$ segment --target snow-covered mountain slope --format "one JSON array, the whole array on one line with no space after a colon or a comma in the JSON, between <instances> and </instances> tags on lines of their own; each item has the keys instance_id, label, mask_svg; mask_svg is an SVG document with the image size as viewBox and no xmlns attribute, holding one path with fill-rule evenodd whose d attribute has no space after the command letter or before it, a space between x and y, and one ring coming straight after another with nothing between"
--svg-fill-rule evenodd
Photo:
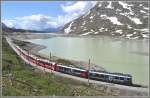
<instances>
[{"instance_id":1,"label":"snow-covered mountain slope","mask_svg":"<svg viewBox=\"0 0 150 98\"><path fill-rule=\"evenodd\" d=\"M1 23L2 29L9 28L3 23Z\"/></svg>"},{"instance_id":2,"label":"snow-covered mountain slope","mask_svg":"<svg viewBox=\"0 0 150 98\"><path fill-rule=\"evenodd\" d=\"M148 17L149 11L148 2L126 2L118 1L120 2L106 1L108 2L103 1L99 1L89 12L82 16L76 19L65 25L61 32L67 34L77 34L81 36L90 35L102 35L119 36L132 39L141 38L148 38L149 31L148 26Z\"/></svg>"}]
</instances>

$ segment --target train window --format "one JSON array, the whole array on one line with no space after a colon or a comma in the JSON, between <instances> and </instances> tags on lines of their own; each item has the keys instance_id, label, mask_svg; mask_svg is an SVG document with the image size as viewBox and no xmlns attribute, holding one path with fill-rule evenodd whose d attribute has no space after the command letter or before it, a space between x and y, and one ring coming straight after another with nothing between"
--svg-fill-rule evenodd
<instances>
[{"instance_id":1,"label":"train window","mask_svg":"<svg viewBox=\"0 0 150 98\"><path fill-rule=\"evenodd\" d=\"M131 80L129 79L131 78L126 78L127 81Z\"/></svg>"},{"instance_id":2,"label":"train window","mask_svg":"<svg viewBox=\"0 0 150 98\"><path fill-rule=\"evenodd\" d=\"M97 74L94 76L98 77L101 75Z\"/></svg>"},{"instance_id":3,"label":"train window","mask_svg":"<svg viewBox=\"0 0 150 98\"><path fill-rule=\"evenodd\" d=\"M91 76L95 76L97 74L93 73L90 73Z\"/></svg>"},{"instance_id":4,"label":"train window","mask_svg":"<svg viewBox=\"0 0 150 98\"><path fill-rule=\"evenodd\" d=\"M60 67L59 66L59 70L62 70L64 68Z\"/></svg>"},{"instance_id":5,"label":"train window","mask_svg":"<svg viewBox=\"0 0 150 98\"><path fill-rule=\"evenodd\" d=\"M74 72L78 73L82 73L81 72L80 70L74 70Z\"/></svg>"},{"instance_id":6,"label":"train window","mask_svg":"<svg viewBox=\"0 0 150 98\"><path fill-rule=\"evenodd\" d=\"M120 77L120 80L124 80L124 78L122 77Z\"/></svg>"},{"instance_id":7,"label":"train window","mask_svg":"<svg viewBox=\"0 0 150 98\"><path fill-rule=\"evenodd\" d=\"M62 68L61 66L60 69L64 70L63 66Z\"/></svg>"},{"instance_id":8,"label":"train window","mask_svg":"<svg viewBox=\"0 0 150 98\"><path fill-rule=\"evenodd\" d=\"M105 78L108 78L110 76L106 75L105 74Z\"/></svg>"},{"instance_id":9,"label":"train window","mask_svg":"<svg viewBox=\"0 0 150 98\"><path fill-rule=\"evenodd\" d=\"M70 71L72 69L66 68L65 69L66 71Z\"/></svg>"},{"instance_id":10,"label":"train window","mask_svg":"<svg viewBox=\"0 0 150 98\"><path fill-rule=\"evenodd\" d=\"M105 76L102 74L99 76L103 78Z\"/></svg>"},{"instance_id":11,"label":"train window","mask_svg":"<svg viewBox=\"0 0 150 98\"><path fill-rule=\"evenodd\" d=\"M115 79L119 79L119 77L115 77Z\"/></svg>"},{"instance_id":12,"label":"train window","mask_svg":"<svg viewBox=\"0 0 150 98\"><path fill-rule=\"evenodd\" d=\"M91 76L96 77L98 75L95 73L90 73Z\"/></svg>"}]
</instances>

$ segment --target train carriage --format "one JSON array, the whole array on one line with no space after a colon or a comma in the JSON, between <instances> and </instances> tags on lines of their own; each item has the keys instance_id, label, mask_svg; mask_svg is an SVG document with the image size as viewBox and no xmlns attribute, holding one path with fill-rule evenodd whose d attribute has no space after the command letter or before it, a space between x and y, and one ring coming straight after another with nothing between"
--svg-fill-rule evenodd
<instances>
[{"instance_id":1,"label":"train carriage","mask_svg":"<svg viewBox=\"0 0 150 98\"><path fill-rule=\"evenodd\" d=\"M37 65L48 69L56 71L54 70L56 70L55 66L56 68L56 64L53 62L49 62L43 61L39 59L37 59Z\"/></svg>"},{"instance_id":2,"label":"train carriage","mask_svg":"<svg viewBox=\"0 0 150 98\"><path fill-rule=\"evenodd\" d=\"M122 74L110 73L104 72L100 72L90 71L89 74L89 78L92 79L100 81L102 81L114 83L127 85L131 85L132 83L132 77L130 75Z\"/></svg>"},{"instance_id":3,"label":"train carriage","mask_svg":"<svg viewBox=\"0 0 150 98\"><path fill-rule=\"evenodd\" d=\"M19 52L21 56L30 62L31 62L39 66L52 70L67 74L80 77L87 78L89 77L90 79L95 80L108 82L120 84L127 85L132 85L132 76L127 74L113 73L106 72L100 71L91 70L90 69L89 74L87 70L71 67L69 67L65 65L58 64L54 62L50 62L50 61L45 59L39 58L35 56L30 54L30 55L25 51L18 47L16 47L16 50Z\"/></svg>"},{"instance_id":4,"label":"train carriage","mask_svg":"<svg viewBox=\"0 0 150 98\"><path fill-rule=\"evenodd\" d=\"M56 71L61 72L63 73L72 75L81 77L86 78L87 78L87 71L82 69L70 67L63 65L57 65L56 67Z\"/></svg>"},{"instance_id":5,"label":"train carriage","mask_svg":"<svg viewBox=\"0 0 150 98\"><path fill-rule=\"evenodd\" d=\"M72 71L73 75L81 77L86 78L88 77L88 73L87 70L76 68L72 68Z\"/></svg>"},{"instance_id":6,"label":"train carriage","mask_svg":"<svg viewBox=\"0 0 150 98\"><path fill-rule=\"evenodd\" d=\"M72 74L71 68L63 65L57 65L56 67L56 71L68 74Z\"/></svg>"},{"instance_id":7,"label":"train carriage","mask_svg":"<svg viewBox=\"0 0 150 98\"><path fill-rule=\"evenodd\" d=\"M37 60L37 64L42 67L45 67L44 62L40 60Z\"/></svg>"}]
</instances>

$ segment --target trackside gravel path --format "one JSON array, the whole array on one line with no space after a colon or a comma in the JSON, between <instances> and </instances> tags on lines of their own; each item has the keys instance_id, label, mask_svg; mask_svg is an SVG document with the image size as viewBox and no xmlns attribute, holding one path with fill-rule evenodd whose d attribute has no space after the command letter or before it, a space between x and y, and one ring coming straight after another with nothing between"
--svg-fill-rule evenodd
<instances>
[{"instance_id":1,"label":"trackside gravel path","mask_svg":"<svg viewBox=\"0 0 150 98\"><path fill-rule=\"evenodd\" d=\"M115 89L116 90L118 91L115 93L125 93L127 95L131 95L128 93L133 93L133 95L140 95L144 96L146 95L147 97L149 90L148 92L149 88L148 86L148 88L134 87L127 86L116 84L108 83L99 81L91 80L89 82L91 82L89 83L98 87L103 86L107 87L108 92L112 92L110 91ZM59 75L60 76L69 78L77 80L83 82L88 83L88 81L88 79L78 77L66 74L61 73L54 71L53 71L49 69L44 68L40 66L38 66L35 64L28 61L22 56L20 55L18 51L17 51L15 47L16 46L13 42L12 44L12 40L10 38L6 37L6 40L11 47L22 59L23 60L27 63L28 63L34 67L38 69L42 70L46 72L52 73L56 75Z\"/></svg>"}]
</instances>

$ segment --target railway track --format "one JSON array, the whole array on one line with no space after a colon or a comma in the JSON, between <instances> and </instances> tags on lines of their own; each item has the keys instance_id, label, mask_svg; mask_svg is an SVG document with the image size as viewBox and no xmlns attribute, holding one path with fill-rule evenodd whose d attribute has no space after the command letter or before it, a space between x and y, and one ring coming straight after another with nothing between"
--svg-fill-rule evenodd
<instances>
[{"instance_id":1,"label":"railway track","mask_svg":"<svg viewBox=\"0 0 150 98\"><path fill-rule=\"evenodd\" d=\"M82 81L87 83L88 79L83 78L70 75L58 72L52 71L48 69L44 68L40 66L38 66L35 64L31 62L30 62L24 58L25 57L20 56L20 54L15 47L15 45L10 41L12 40L6 37L6 39L8 43L15 52L27 63L28 63L34 67L42 70L48 72L52 72L56 74L57 75L59 75L65 77L71 78ZM137 85L139 84L133 84L129 86L122 85L110 83L100 81L90 80L90 83L98 84L103 85L107 85L117 87L122 88L122 87L126 89L135 90L141 91L142 88L143 91L148 90L144 88L147 88L147 86ZM138 89L139 87L140 89Z\"/></svg>"}]
</instances>

